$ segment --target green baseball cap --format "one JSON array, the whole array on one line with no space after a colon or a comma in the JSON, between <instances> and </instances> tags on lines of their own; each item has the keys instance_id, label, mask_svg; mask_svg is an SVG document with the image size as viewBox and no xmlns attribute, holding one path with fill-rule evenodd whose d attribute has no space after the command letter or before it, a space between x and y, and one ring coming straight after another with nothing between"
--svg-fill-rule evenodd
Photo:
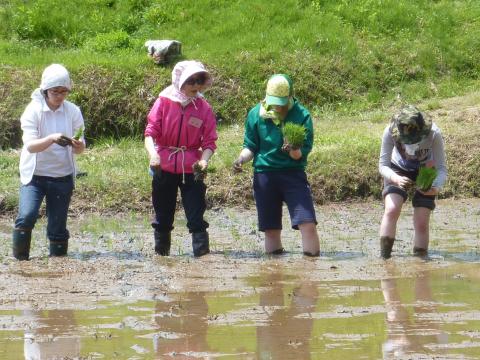
<instances>
[{"instance_id":1,"label":"green baseball cap","mask_svg":"<svg viewBox=\"0 0 480 360\"><path fill-rule=\"evenodd\" d=\"M265 103L266 102L266 106L275 105L283 106L288 104L290 98L293 94L293 83L289 76L285 74L275 74L270 77L267 83Z\"/></svg>"}]
</instances>

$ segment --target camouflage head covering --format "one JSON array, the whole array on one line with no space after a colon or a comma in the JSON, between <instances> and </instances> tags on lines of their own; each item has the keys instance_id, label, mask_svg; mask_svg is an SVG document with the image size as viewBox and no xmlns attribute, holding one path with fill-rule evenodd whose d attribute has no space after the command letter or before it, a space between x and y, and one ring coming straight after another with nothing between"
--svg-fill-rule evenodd
<instances>
[{"instance_id":1,"label":"camouflage head covering","mask_svg":"<svg viewBox=\"0 0 480 360\"><path fill-rule=\"evenodd\" d=\"M431 119L425 114L412 105L406 105L397 113L392 117L390 125L390 131L395 141L405 144L414 144L419 142L429 135L432 127Z\"/></svg>"}]
</instances>

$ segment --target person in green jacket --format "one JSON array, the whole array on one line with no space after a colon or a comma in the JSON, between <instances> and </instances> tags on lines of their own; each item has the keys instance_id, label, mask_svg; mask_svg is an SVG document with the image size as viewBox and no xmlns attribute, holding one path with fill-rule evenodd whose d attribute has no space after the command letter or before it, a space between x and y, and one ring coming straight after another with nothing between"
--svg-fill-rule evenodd
<instances>
[{"instance_id":1,"label":"person in green jacket","mask_svg":"<svg viewBox=\"0 0 480 360\"><path fill-rule=\"evenodd\" d=\"M243 149L233 165L235 171L241 171L243 164L253 159L254 174L253 179L253 187L258 216L258 226L260 231L265 232L265 252L271 254L280 254L284 252L281 241L282 219L282 206L284 201L288 208L293 229L300 230L302 237L303 253L308 256L319 256L319 239L316 228L317 223L311 190L306 175L305 170L308 155L312 149L313 143L313 129L312 120L308 110L303 107L294 96L293 83L289 76L284 74L275 74L268 79L265 99L250 110L246 119ZM287 124L298 124L297 128L303 128L304 134L301 144L289 141L286 131Z\"/></svg>"}]
</instances>

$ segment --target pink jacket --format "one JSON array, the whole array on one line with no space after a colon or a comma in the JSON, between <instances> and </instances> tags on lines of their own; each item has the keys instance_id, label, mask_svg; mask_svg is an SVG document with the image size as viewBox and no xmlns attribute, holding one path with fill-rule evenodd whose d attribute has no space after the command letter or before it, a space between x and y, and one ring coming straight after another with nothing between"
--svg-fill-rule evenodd
<instances>
[{"instance_id":1,"label":"pink jacket","mask_svg":"<svg viewBox=\"0 0 480 360\"><path fill-rule=\"evenodd\" d=\"M148 123L144 133L145 137L149 136L153 138L160 158L162 170L172 173L180 174L193 172L192 165L201 158L202 150L209 149L215 152L216 146L216 141L218 137L216 131L216 121L211 107L205 99L201 97L196 98L183 108L181 104L163 96L159 96L147 116Z\"/></svg>"}]
</instances>

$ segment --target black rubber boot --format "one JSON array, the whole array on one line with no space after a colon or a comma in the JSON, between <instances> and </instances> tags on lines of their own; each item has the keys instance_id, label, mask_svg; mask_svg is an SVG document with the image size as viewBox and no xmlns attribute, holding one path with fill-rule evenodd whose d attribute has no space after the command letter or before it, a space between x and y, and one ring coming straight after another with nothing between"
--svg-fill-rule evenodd
<instances>
[{"instance_id":1,"label":"black rubber boot","mask_svg":"<svg viewBox=\"0 0 480 360\"><path fill-rule=\"evenodd\" d=\"M421 258L425 258L428 257L428 250L426 249L414 246L413 251L413 255Z\"/></svg>"},{"instance_id":2,"label":"black rubber boot","mask_svg":"<svg viewBox=\"0 0 480 360\"><path fill-rule=\"evenodd\" d=\"M280 248L270 252L266 253L268 255L281 255L285 254L285 251L283 247Z\"/></svg>"},{"instance_id":3,"label":"black rubber boot","mask_svg":"<svg viewBox=\"0 0 480 360\"><path fill-rule=\"evenodd\" d=\"M54 257L61 256L65 256L67 255L68 245L68 240L64 240L66 241L50 241L49 247L50 255L50 256Z\"/></svg>"},{"instance_id":4,"label":"black rubber boot","mask_svg":"<svg viewBox=\"0 0 480 360\"><path fill-rule=\"evenodd\" d=\"M29 260L29 254L31 242L31 230L19 229L14 229L13 234L13 255L16 259L21 260Z\"/></svg>"},{"instance_id":5,"label":"black rubber boot","mask_svg":"<svg viewBox=\"0 0 480 360\"><path fill-rule=\"evenodd\" d=\"M319 251L315 253L307 252L303 252L304 255L310 257L319 257L320 255L320 251Z\"/></svg>"},{"instance_id":6,"label":"black rubber boot","mask_svg":"<svg viewBox=\"0 0 480 360\"><path fill-rule=\"evenodd\" d=\"M394 242L395 239L387 236L382 236L380 237L380 241L381 257L384 259L389 259L391 256L391 254Z\"/></svg>"},{"instance_id":7,"label":"black rubber boot","mask_svg":"<svg viewBox=\"0 0 480 360\"><path fill-rule=\"evenodd\" d=\"M155 251L158 255L165 256L169 256L170 252L171 242L171 233L169 232L162 232L155 230L154 234L155 244Z\"/></svg>"},{"instance_id":8,"label":"black rubber boot","mask_svg":"<svg viewBox=\"0 0 480 360\"><path fill-rule=\"evenodd\" d=\"M209 237L208 232L204 231L205 232L192 233L192 240L193 252L195 257L199 257L204 255L210 252L209 245Z\"/></svg>"}]
</instances>

